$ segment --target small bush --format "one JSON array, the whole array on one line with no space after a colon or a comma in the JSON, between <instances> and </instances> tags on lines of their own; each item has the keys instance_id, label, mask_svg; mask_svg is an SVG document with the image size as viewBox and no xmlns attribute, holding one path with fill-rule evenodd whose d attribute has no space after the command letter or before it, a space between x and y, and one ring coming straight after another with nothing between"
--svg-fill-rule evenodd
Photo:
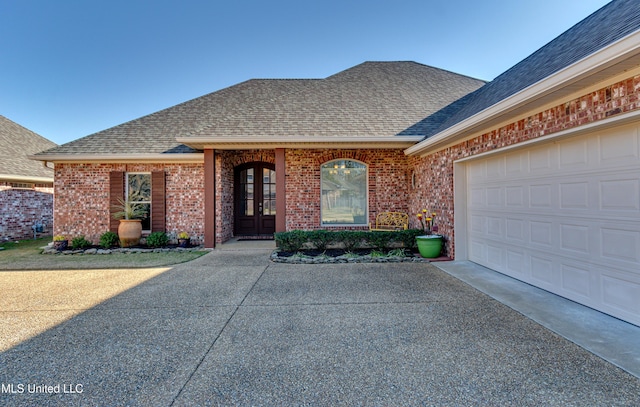
<instances>
[{"instance_id":1,"label":"small bush","mask_svg":"<svg viewBox=\"0 0 640 407\"><path fill-rule=\"evenodd\" d=\"M326 230L315 230L310 232L309 231L308 239L315 247L318 251L325 251L329 245L336 241L338 235L334 232Z\"/></svg>"},{"instance_id":2,"label":"small bush","mask_svg":"<svg viewBox=\"0 0 640 407\"><path fill-rule=\"evenodd\" d=\"M166 233L162 232L153 232L148 236L146 240L147 246L154 248L166 246L168 244L169 240L169 239Z\"/></svg>"},{"instance_id":3,"label":"small bush","mask_svg":"<svg viewBox=\"0 0 640 407\"><path fill-rule=\"evenodd\" d=\"M72 239L71 245L72 249L77 250L84 249L88 248L92 246L92 243L86 239L83 235L82 235Z\"/></svg>"},{"instance_id":4,"label":"small bush","mask_svg":"<svg viewBox=\"0 0 640 407\"><path fill-rule=\"evenodd\" d=\"M409 229L405 230L399 232L399 236L398 240L403 243L404 248L409 249L417 248L416 237L425 234L421 229Z\"/></svg>"},{"instance_id":5,"label":"small bush","mask_svg":"<svg viewBox=\"0 0 640 407\"><path fill-rule=\"evenodd\" d=\"M396 241L396 237L398 232L392 231L377 231L368 233L367 237L368 243L374 248L378 250L385 251L390 247L392 243Z\"/></svg>"},{"instance_id":6,"label":"small bush","mask_svg":"<svg viewBox=\"0 0 640 407\"><path fill-rule=\"evenodd\" d=\"M107 231L100 236L99 244L102 248L107 249L111 248L116 247L119 245L119 238L116 232Z\"/></svg>"},{"instance_id":7,"label":"small bush","mask_svg":"<svg viewBox=\"0 0 640 407\"><path fill-rule=\"evenodd\" d=\"M278 232L274 234L274 236L277 247L285 251L289 251L296 252L302 249L303 245L308 239L308 233L301 230L293 230L288 232Z\"/></svg>"},{"instance_id":8,"label":"small bush","mask_svg":"<svg viewBox=\"0 0 640 407\"><path fill-rule=\"evenodd\" d=\"M367 232L346 230L337 232L338 236L337 240L343 243L344 248L347 252L351 252L361 246Z\"/></svg>"}]
</instances>

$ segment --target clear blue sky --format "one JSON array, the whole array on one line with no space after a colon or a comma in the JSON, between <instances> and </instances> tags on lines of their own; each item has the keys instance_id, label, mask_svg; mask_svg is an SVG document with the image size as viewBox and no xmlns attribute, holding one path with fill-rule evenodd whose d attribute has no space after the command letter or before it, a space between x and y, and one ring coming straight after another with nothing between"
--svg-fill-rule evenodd
<instances>
[{"instance_id":1,"label":"clear blue sky","mask_svg":"<svg viewBox=\"0 0 640 407\"><path fill-rule=\"evenodd\" d=\"M252 78L323 78L365 61L410 60L486 80L492 79L604 5L609 0L321 0L107 0L0 0L0 114L57 143L61 144Z\"/></svg>"}]
</instances>

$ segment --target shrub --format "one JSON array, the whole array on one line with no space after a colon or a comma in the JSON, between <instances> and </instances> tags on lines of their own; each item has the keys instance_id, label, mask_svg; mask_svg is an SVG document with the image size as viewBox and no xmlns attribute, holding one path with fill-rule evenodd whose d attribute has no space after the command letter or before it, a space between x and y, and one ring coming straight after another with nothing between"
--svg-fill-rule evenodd
<instances>
[{"instance_id":1,"label":"shrub","mask_svg":"<svg viewBox=\"0 0 640 407\"><path fill-rule=\"evenodd\" d=\"M416 241L416 237L425 234L421 229L409 229L405 230L399 232L399 236L398 240L403 243L404 248L409 249L414 249L417 245Z\"/></svg>"},{"instance_id":2,"label":"shrub","mask_svg":"<svg viewBox=\"0 0 640 407\"><path fill-rule=\"evenodd\" d=\"M72 249L78 250L79 249L85 249L92 246L92 243L86 239L83 235L82 235L72 239L71 245Z\"/></svg>"},{"instance_id":3,"label":"shrub","mask_svg":"<svg viewBox=\"0 0 640 407\"><path fill-rule=\"evenodd\" d=\"M162 247L167 245L169 241L169 239L166 233L162 232L153 232L147 237L146 242L148 246L153 248Z\"/></svg>"},{"instance_id":4,"label":"shrub","mask_svg":"<svg viewBox=\"0 0 640 407\"><path fill-rule=\"evenodd\" d=\"M386 250L390 247L392 243L396 241L396 236L398 232L392 231L378 231L374 232L367 233L368 243L374 248L378 250Z\"/></svg>"},{"instance_id":5,"label":"shrub","mask_svg":"<svg viewBox=\"0 0 640 407\"><path fill-rule=\"evenodd\" d=\"M301 230L294 230L287 232L278 232L274 234L274 236L277 247L285 251L291 251L296 252L302 249L303 245L307 242L308 238L308 233Z\"/></svg>"},{"instance_id":6,"label":"shrub","mask_svg":"<svg viewBox=\"0 0 640 407\"><path fill-rule=\"evenodd\" d=\"M339 231L337 240L343 243L344 248L347 252L351 252L356 249L360 247L364 239L364 235L369 232L345 230L343 231Z\"/></svg>"},{"instance_id":7,"label":"shrub","mask_svg":"<svg viewBox=\"0 0 640 407\"><path fill-rule=\"evenodd\" d=\"M334 242L335 242L338 237L338 235L334 232L326 230L315 230L308 233L308 240L314 245L317 250L324 251L328 248L326 247Z\"/></svg>"},{"instance_id":8,"label":"shrub","mask_svg":"<svg viewBox=\"0 0 640 407\"><path fill-rule=\"evenodd\" d=\"M107 249L111 248L116 247L119 245L119 238L117 234L117 233L111 231L107 231L100 236L99 244L102 248Z\"/></svg>"}]
</instances>

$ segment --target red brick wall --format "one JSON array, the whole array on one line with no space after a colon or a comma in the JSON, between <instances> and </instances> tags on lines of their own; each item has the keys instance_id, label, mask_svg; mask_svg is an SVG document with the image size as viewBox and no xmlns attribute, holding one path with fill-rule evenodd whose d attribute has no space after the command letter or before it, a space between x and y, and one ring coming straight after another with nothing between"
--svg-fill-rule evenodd
<instances>
[{"instance_id":1,"label":"red brick wall","mask_svg":"<svg viewBox=\"0 0 640 407\"><path fill-rule=\"evenodd\" d=\"M33 189L23 189L11 187L10 183L1 182L0 185L0 241L13 240L29 239L34 237L32 226L36 223L43 223L45 226L45 234L51 234L52 230L53 217L53 188L50 186L37 184Z\"/></svg>"},{"instance_id":2,"label":"red brick wall","mask_svg":"<svg viewBox=\"0 0 640 407\"><path fill-rule=\"evenodd\" d=\"M407 212L408 207L407 190L408 180L407 169L408 161L402 150L373 150L285 149L286 169L286 204L287 230L300 229L307 230L320 228L320 166L330 160L345 158L359 160L369 166L369 216L373 221L378 212L392 210ZM234 196L233 186L234 178L234 168L242 164L252 162L262 162L275 163L275 150L251 150L249 151L224 151L216 154L217 183L216 200L217 219L216 242L220 244L233 236Z\"/></svg>"},{"instance_id":3,"label":"red brick wall","mask_svg":"<svg viewBox=\"0 0 640 407\"><path fill-rule=\"evenodd\" d=\"M286 179L287 230L301 229L306 230L326 228L320 225L320 166L326 162L336 159L351 159L360 161L368 166L369 187L369 221L374 221L377 213L385 211L398 211L407 212L408 206L407 185L408 187L407 159L402 150L344 150L322 149L309 150L303 149L286 149L285 156L287 170Z\"/></svg>"},{"instance_id":4,"label":"red brick wall","mask_svg":"<svg viewBox=\"0 0 640 407\"><path fill-rule=\"evenodd\" d=\"M640 75L630 78L537 113L458 144L423 157L410 157L410 164L416 175L416 188L411 190L410 196L411 220L416 225L415 215L421 208L434 208L438 214L437 222L440 227L439 232L447 237L447 248L449 256L453 257L455 253L453 224L454 220L453 193L454 184L453 173L453 162L459 159L515 144L604 119L622 113L640 109Z\"/></svg>"},{"instance_id":5,"label":"red brick wall","mask_svg":"<svg viewBox=\"0 0 640 407\"><path fill-rule=\"evenodd\" d=\"M204 197L204 168L202 164L55 164L54 233L64 235L69 239L81 235L97 243L101 234L109 230L109 171L142 172L165 171L166 213L166 231L170 233L178 233L182 231L189 233L193 240L199 242L203 241L204 231L204 209L202 204Z\"/></svg>"}]
</instances>

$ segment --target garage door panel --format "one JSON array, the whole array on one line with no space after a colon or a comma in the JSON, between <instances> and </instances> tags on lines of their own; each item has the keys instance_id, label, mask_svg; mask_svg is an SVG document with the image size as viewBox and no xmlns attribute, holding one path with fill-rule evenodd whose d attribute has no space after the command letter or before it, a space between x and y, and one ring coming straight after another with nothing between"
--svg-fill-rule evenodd
<instances>
[{"instance_id":1,"label":"garage door panel","mask_svg":"<svg viewBox=\"0 0 640 407\"><path fill-rule=\"evenodd\" d=\"M505 273L516 277L521 279L525 277L528 269L526 266L526 258L525 253L521 250L515 249L505 248L506 254L506 265Z\"/></svg>"},{"instance_id":2,"label":"garage door panel","mask_svg":"<svg viewBox=\"0 0 640 407\"><path fill-rule=\"evenodd\" d=\"M563 209L579 209L584 210L589 209L589 183L585 181L578 182L559 182L560 199L559 206Z\"/></svg>"},{"instance_id":3,"label":"garage door panel","mask_svg":"<svg viewBox=\"0 0 640 407\"><path fill-rule=\"evenodd\" d=\"M530 237L529 241L534 245L541 246L546 249L550 250L554 247L553 242L553 226L551 222L534 221L530 221L529 224Z\"/></svg>"},{"instance_id":4,"label":"garage door panel","mask_svg":"<svg viewBox=\"0 0 640 407\"><path fill-rule=\"evenodd\" d=\"M640 311L640 283L612 275L604 275L602 279L602 294L603 304L606 308L614 313L618 310L621 314L628 315L637 315Z\"/></svg>"},{"instance_id":5,"label":"garage door panel","mask_svg":"<svg viewBox=\"0 0 640 407\"><path fill-rule=\"evenodd\" d=\"M640 178L631 178L629 179L607 179L599 181L600 208L611 211L634 212L638 213L640 210Z\"/></svg>"},{"instance_id":6,"label":"garage door panel","mask_svg":"<svg viewBox=\"0 0 640 407\"><path fill-rule=\"evenodd\" d=\"M588 141L584 139L573 139L558 143L559 155L559 168L565 170L567 169L576 170L588 169L589 165Z\"/></svg>"},{"instance_id":7,"label":"garage door panel","mask_svg":"<svg viewBox=\"0 0 640 407\"><path fill-rule=\"evenodd\" d=\"M503 272L505 271L504 265L503 254L503 248L497 243L490 243L486 245L487 263L494 269Z\"/></svg>"},{"instance_id":8,"label":"garage door panel","mask_svg":"<svg viewBox=\"0 0 640 407\"><path fill-rule=\"evenodd\" d=\"M524 244L526 242L525 238L526 234L526 229L525 231L526 224L523 219L513 218L506 218L506 236L508 240L520 242Z\"/></svg>"},{"instance_id":9,"label":"garage door panel","mask_svg":"<svg viewBox=\"0 0 640 407\"><path fill-rule=\"evenodd\" d=\"M593 297L593 289L592 287L594 284L589 267L583 267L567 264L561 264L561 275L562 289L571 295L573 293L573 298L582 302L592 302L591 297Z\"/></svg>"},{"instance_id":10,"label":"garage door panel","mask_svg":"<svg viewBox=\"0 0 640 407\"><path fill-rule=\"evenodd\" d=\"M624 128L610 132L598 136L600 165L605 166L619 166L624 163L637 164L640 160L640 145L637 126L632 128Z\"/></svg>"},{"instance_id":11,"label":"garage door panel","mask_svg":"<svg viewBox=\"0 0 640 407\"><path fill-rule=\"evenodd\" d=\"M525 174L528 170L528 152L513 152L506 155L505 160L505 174L508 176L520 176Z\"/></svg>"},{"instance_id":12,"label":"garage door panel","mask_svg":"<svg viewBox=\"0 0 640 407\"><path fill-rule=\"evenodd\" d=\"M557 285L555 275L553 268L553 262L551 258L537 255L531 255L529 263L531 272L530 273L532 281L543 288L551 289Z\"/></svg>"},{"instance_id":13,"label":"garage door panel","mask_svg":"<svg viewBox=\"0 0 640 407\"><path fill-rule=\"evenodd\" d=\"M560 234L560 243L559 247L564 250L568 250L580 254L588 254L590 250L589 239L589 227L585 225L569 224L559 224Z\"/></svg>"},{"instance_id":14,"label":"garage door panel","mask_svg":"<svg viewBox=\"0 0 640 407\"><path fill-rule=\"evenodd\" d=\"M530 207L535 208L552 208L553 197L551 184L535 184L535 185L529 185Z\"/></svg>"},{"instance_id":15,"label":"garage door panel","mask_svg":"<svg viewBox=\"0 0 640 407\"><path fill-rule=\"evenodd\" d=\"M602 248L601 255L605 260L618 261L628 261L634 263L640 270L640 227L637 229L629 229L629 225L621 226L617 228L610 226L601 227L601 234Z\"/></svg>"},{"instance_id":16,"label":"garage door panel","mask_svg":"<svg viewBox=\"0 0 640 407\"><path fill-rule=\"evenodd\" d=\"M568 140L482 158L467 165L467 244L469 259L503 273L636 324L640 326L640 139L637 126L611 130L607 133L578 136Z\"/></svg>"},{"instance_id":17,"label":"garage door panel","mask_svg":"<svg viewBox=\"0 0 640 407\"><path fill-rule=\"evenodd\" d=\"M508 186L505 188L506 202L506 206L512 208L524 208L526 200L525 193L525 189L521 184L516 186Z\"/></svg>"}]
</instances>

